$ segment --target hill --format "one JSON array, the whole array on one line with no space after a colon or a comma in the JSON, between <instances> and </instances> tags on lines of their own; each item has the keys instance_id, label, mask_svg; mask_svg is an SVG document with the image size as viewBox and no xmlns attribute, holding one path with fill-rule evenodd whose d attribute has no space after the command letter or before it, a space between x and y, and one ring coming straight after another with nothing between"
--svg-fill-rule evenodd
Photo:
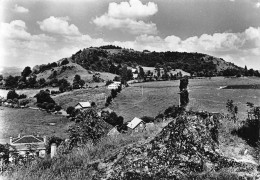
<instances>
[{"instance_id":1,"label":"hill","mask_svg":"<svg viewBox=\"0 0 260 180\"><path fill-rule=\"evenodd\" d=\"M75 75L77 74L81 76L81 80L82 78L85 82L89 82L92 81L93 74L97 73L89 70L87 70L80 65L75 63L69 62L69 63L65 65L61 65L44 71L37 74L37 80L43 78L47 80L53 73L55 70L57 73L56 79L66 79L71 83L72 83ZM108 80L112 80L117 75L106 72L97 72L100 74L100 78L106 81ZM61 62L61 60L56 63L60 64Z\"/></svg>"},{"instance_id":2,"label":"hill","mask_svg":"<svg viewBox=\"0 0 260 180\"><path fill-rule=\"evenodd\" d=\"M176 52L143 52L137 51L130 49L117 48L113 48L113 46L109 46L105 48L103 47L93 47L84 49L79 51L74 54L68 59L73 62L79 64L86 69L109 72L115 73L115 72L111 65L120 64L125 64L131 67L141 66L148 67L158 67L170 70L181 69L186 72L200 76L211 75L222 75L224 70L230 69L234 69L240 71L244 70L242 68L235 65L220 58L214 57L209 55L198 53Z\"/></svg>"}]
</instances>

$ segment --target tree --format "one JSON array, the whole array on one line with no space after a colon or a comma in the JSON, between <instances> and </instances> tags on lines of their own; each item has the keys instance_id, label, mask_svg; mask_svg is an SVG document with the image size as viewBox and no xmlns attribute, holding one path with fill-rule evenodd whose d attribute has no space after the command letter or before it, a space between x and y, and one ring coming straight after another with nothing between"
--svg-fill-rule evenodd
<instances>
[{"instance_id":1,"label":"tree","mask_svg":"<svg viewBox=\"0 0 260 180\"><path fill-rule=\"evenodd\" d=\"M139 67L139 78L143 79L145 75L144 69L140 66Z\"/></svg>"},{"instance_id":2,"label":"tree","mask_svg":"<svg viewBox=\"0 0 260 180\"><path fill-rule=\"evenodd\" d=\"M102 136L105 135L105 131L107 127L105 123L98 115L95 109L91 108L81 112L76 116L76 119L78 123L73 124L75 125L70 126L68 132L69 132L70 146L72 148L79 145L84 144L86 144L89 140L93 143L97 143Z\"/></svg>"},{"instance_id":3,"label":"tree","mask_svg":"<svg viewBox=\"0 0 260 180\"><path fill-rule=\"evenodd\" d=\"M66 57L65 60L64 59L61 63L61 65L65 65L69 63L68 59Z\"/></svg>"},{"instance_id":4,"label":"tree","mask_svg":"<svg viewBox=\"0 0 260 180\"><path fill-rule=\"evenodd\" d=\"M72 116L75 110L75 108L71 106L69 106L66 111L66 113L70 115L71 116Z\"/></svg>"},{"instance_id":5,"label":"tree","mask_svg":"<svg viewBox=\"0 0 260 180\"><path fill-rule=\"evenodd\" d=\"M233 104L234 103L233 100L229 100L229 98L226 104L226 107L228 111L232 116L231 118L232 118L235 123L237 119L237 117L236 116L238 112L238 107Z\"/></svg>"},{"instance_id":6,"label":"tree","mask_svg":"<svg viewBox=\"0 0 260 180\"><path fill-rule=\"evenodd\" d=\"M112 88L111 93L112 98L115 98L117 96L117 92L114 88L113 90Z\"/></svg>"},{"instance_id":7,"label":"tree","mask_svg":"<svg viewBox=\"0 0 260 180\"><path fill-rule=\"evenodd\" d=\"M10 88L16 88L18 83L19 77L19 76L14 77L10 75L10 76L7 77L5 81L5 87Z\"/></svg>"},{"instance_id":8,"label":"tree","mask_svg":"<svg viewBox=\"0 0 260 180\"><path fill-rule=\"evenodd\" d=\"M21 74L24 78L25 77L29 76L32 72L31 68L28 66L26 67L25 67Z\"/></svg>"},{"instance_id":9,"label":"tree","mask_svg":"<svg viewBox=\"0 0 260 180\"><path fill-rule=\"evenodd\" d=\"M46 80L44 78L40 78L38 81L38 83L40 86L41 87L45 87L46 85Z\"/></svg>"},{"instance_id":10,"label":"tree","mask_svg":"<svg viewBox=\"0 0 260 180\"><path fill-rule=\"evenodd\" d=\"M16 92L15 90L10 90L7 95L7 99L12 99L12 100L16 98L19 98L19 96Z\"/></svg>"},{"instance_id":11,"label":"tree","mask_svg":"<svg viewBox=\"0 0 260 180\"><path fill-rule=\"evenodd\" d=\"M43 90L42 90L37 94L35 96L37 99L37 103L44 103L45 102L50 103L54 103L55 105L55 101L51 98L49 93Z\"/></svg>"},{"instance_id":12,"label":"tree","mask_svg":"<svg viewBox=\"0 0 260 180\"><path fill-rule=\"evenodd\" d=\"M121 82L124 84L126 84L128 78L126 77L128 77L127 66L124 66L121 71Z\"/></svg>"},{"instance_id":13,"label":"tree","mask_svg":"<svg viewBox=\"0 0 260 180\"><path fill-rule=\"evenodd\" d=\"M186 107L189 102L189 94L187 89L188 83L188 79L189 78L185 77L181 79L180 80L180 86L179 84L180 94L179 92L180 96L180 106L184 108Z\"/></svg>"},{"instance_id":14,"label":"tree","mask_svg":"<svg viewBox=\"0 0 260 180\"><path fill-rule=\"evenodd\" d=\"M37 76L32 76L28 78L28 87L32 88L35 87L36 82L37 84L36 77Z\"/></svg>"}]
</instances>

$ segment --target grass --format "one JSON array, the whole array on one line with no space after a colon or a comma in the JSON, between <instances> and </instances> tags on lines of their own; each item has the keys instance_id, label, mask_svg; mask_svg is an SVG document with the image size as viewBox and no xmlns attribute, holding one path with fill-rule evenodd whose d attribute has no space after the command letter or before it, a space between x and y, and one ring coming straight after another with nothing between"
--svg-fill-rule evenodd
<instances>
[{"instance_id":1,"label":"grass","mask_svg":"<svg viewBox=\"0 0 260 180\"><path fill-rule=\"evenodd\" d=\"M113 137L105 137L95 146L88 144L76 149L73 149L72 153L64 155L59 154L55 159L46 158L41 161L37 161L27 167L16 167L14 172L9 174L5 174L3 178L9 179L20 180L28 180L26 179L35 180L52 180L75 179L80 180L91 179L93 176L94 164L100 160L109 157L118 151L123 147L136 142L145 142L154 136L161 131L161 129L169 122L164 122L157 124L157 126L146 131L132 134L123 134L119 136ZM92 164L93 166L88 165Z\"/></svg>"},{"instance_id":2,"label":"grass","mask_svg":"<svg viewBox=\"0 0 260 180\"><path fill-rule=\"evenodd\" d=\"M4 141L3 140L3 139L8 141L10 136L17 136L19 133L24 134L35 134L51 136L54 135L62 137L66 137L66 135L65 131L69 125L70 123L68 119L64 116L58 115L52 115L46 112L37 110L27 109L19 109L3 107L0 107L0 140ZM54 126L50 126L49 123L56 123L56 125Z\"/></svg>"},{"instance_id":3,"label":"grass","mask_svg":"<svg viewBox=\"0 0 260 180\"><path fill-rule=\"evenodd\" d=\"M220 89L220 87L237 84L244 85L255 84L259 83L260 79L252 77L250 78L231 78L215 77L210 79L206 78L202 79L190 79L188 84L190 102L187 108L195 110L205 110L211 112L218 112L227 113L225 106L228 99L234 100L234 104L238 106L238 117L241 119L245 119L247 110L246 102L251 102L257 105L259 104L258 98L260 95L260 91L256 89ZM118 114L124 117L126 121L132 120L134 117L151 116L155 116L159 113L164 111L168 107L172 105L178 105L179 94L178 96L179 88L179 81L160 81L158 82L150 82L133 84L129 87L123 90L113 101L111 108ZM143 94L141 93L143 88Z\"/></svg>"},{"instance_id":4,"label":"grass","mask_svg":"<svg viewBox=\"0 0 260 180\"><path fill-rule=\"evenodd\" d=\"M78 102L90 101L91 103L92 101L97 103L98 107L104 107L106 98L109 94L110 95L111 90L107 89L107 87L105 86L101 86L98 88L94 88L95 86L93 88L81 89L63 93L52 97L55 101L57 103L61 105L63 109L67 110L67 107L71 106L75 106Z\"/></svg>"}]
</instances>

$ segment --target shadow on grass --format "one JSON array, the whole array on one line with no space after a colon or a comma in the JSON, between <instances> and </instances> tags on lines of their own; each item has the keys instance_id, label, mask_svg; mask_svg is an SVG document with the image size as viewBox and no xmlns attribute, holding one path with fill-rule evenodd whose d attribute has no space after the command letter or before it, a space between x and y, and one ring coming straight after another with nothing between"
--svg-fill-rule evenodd
<instances>
[{"instance_id":1,"label":"shadow on grass","mask_svg":"<svg viewBox=\"0 0 260 180\"><path fill-rule=\"evenodd\" d=\"M251 119L251 120L248 119L243 126L237 129L235 129L230 133L233 135L238 135L236 136L240 137L246 141L249 145L254 147L257 146L257 143L259 139L259 120L255 119Z\"/></svg>"}]
</instances>

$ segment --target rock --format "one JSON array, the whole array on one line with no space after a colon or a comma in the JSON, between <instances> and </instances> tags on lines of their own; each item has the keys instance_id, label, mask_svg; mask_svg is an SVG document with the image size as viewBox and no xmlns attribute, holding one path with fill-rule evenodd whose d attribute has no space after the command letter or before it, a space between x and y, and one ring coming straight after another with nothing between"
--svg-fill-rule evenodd
<instances>
[{"instance_id":1,"label":"rock","mask_svg":"<svg viewBox=\"0 0 260 180\"><path fill-rule=\"evenodd\" d=\"M138 143L132 144L120 150L114 157L103 162L103 164L99 166L101 173L103 171L101 179L185 179L197 173L201 173L204 171L220 171L221 169L230 167L238 171L248 171L251 169L242 163L236 162L234 160L221 156L218 152L218 136L217 131L212 131L213 128L217 129L219 122L215 119L210 118L205 115L201 116L197 113L195 119L194 113L190 115L183 115L178 117L167 125L156 137L149 142L144 144Z\"/></svg>"}]
</instances>

